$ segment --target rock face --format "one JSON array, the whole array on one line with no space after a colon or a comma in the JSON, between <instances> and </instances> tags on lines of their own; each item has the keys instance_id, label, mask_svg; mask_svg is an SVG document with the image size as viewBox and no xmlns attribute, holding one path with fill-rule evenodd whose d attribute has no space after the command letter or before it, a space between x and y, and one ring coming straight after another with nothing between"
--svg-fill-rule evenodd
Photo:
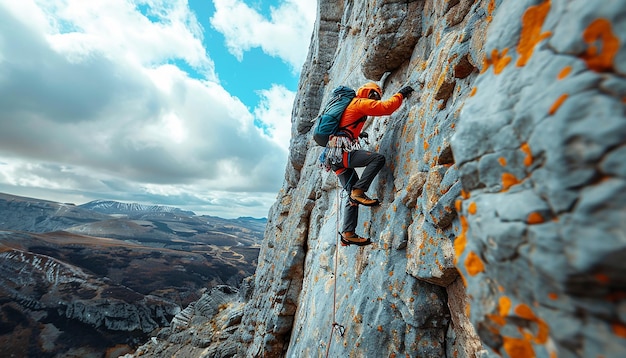
<instances>
[{"instance_id":1,"label":"rock face","mask_svg":"<svg viewBox=\"0 0 626 358\"><path fill-rule=\"evenodd\" d=\"M201 353L176 356L299 357L626 357L625 271L626 237L626 79L626 2L618 1L593 2L578 0L325 1L320 0L316 27L294 107L290 158L283 186L271 211L255 277L254 292L243 309L239 329ZM369 190L384 203L379 208L360 208L359 234L372 237L375 244L362 248L337 246L337 221L341 214L342 193L335 175L319 169L317 160L322 150L311 139L312 121L333 88L340 85L357 87L369 80L379 81L386 98L408 83L417 90L392 116L371 119L366 126L372 149L386 155L387 163ZM141 356L161 356L146 345ZM226 355L208 354L222 350Z\"/></svg>"},{"instance_id":2,"label":"rock face","mask_svg":"<svg viewBox=\"0 0 626 358\"><path fill-rule=\"evenodd\" d=\"M626 355L626 318L624 314L626 285L626 170L626 115L626 47L626 2L605 2L599 7L583 1L559 2L505 1L496 10L484 48L486 56L470 97L466 101L451 143L465 193L459 206L463 230L455 242L458 267L467 283L467 292L471 300L471 318L484 342L493 350L509 356L617 357ZM503 31L512 27L520 30L515 32Z\"/></svg>"}]
</instances>

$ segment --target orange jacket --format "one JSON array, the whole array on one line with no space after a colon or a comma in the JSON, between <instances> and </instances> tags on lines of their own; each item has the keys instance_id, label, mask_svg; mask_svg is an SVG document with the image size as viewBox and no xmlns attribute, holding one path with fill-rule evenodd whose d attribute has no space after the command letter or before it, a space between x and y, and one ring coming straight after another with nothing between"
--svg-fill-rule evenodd
<instances>
[{"instance_id":1,"label":"orange jacket","mask_svg":"<svg viewBox=\"0 0 626 358\"><path fill-rule=\"evenodd\" d=\"M379 86L374 83L368 83L357 90L356 96L347 107L342 116L340 122L339 127L342 131L346 131L350 133L353 139L358 138L364 125L367 116L379 116L390 115L401 106L403 99L402 94L396 93L386 101L370 99L368 97L371 90L376 91L382 98L382 92Z\"/></svg>"}]
</instances>

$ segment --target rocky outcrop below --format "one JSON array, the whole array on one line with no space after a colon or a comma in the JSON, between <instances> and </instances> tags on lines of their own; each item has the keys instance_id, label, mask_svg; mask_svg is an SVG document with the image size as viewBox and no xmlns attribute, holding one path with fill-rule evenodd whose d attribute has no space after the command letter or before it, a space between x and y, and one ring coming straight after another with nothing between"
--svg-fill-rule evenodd
<instances>
[{"instance_id":1,"label":"rocky outcrop below","mask_svg":"<svg viewBox=\"0 0 626 358\"><path fill-rule=\"evenodd\" d=\"M173 318L169 327L163 329L147 343L137 349L134 354L128 354L121 358L131 358L135 356L190 357L232 357L237 355L241 348L235 341L229 340L239 328L244 313L243 309L252 292L252 278L243 281L240 289L225 285L215 287L208 291L197 301L188 306Z\"/></svg>"},{"instance_id":2,"label":"rocky outcrop below","mask_svg":"<svg viewBox=\"0 0 626 358\"><path fill-rule=\"evenodd\" d=\"M609 1L598 4L586 1L496 0L321 1L308 59L304 66L292 118L292 140L284 184L272 209L255 277L255 290L247 302L233 311L243 311L239 326L227 338L213 339L206 349L176 355L182 357L539 357L626 357L626 317L624 313L626 229L625 225L626 97L625 2ZM311 141L312 121L333 88L340 85L357 87L369 80L378 81L386 98L408 83L417 90L394 115L372 119L366 127L371 149L384 154L388 161L369 191L384 202L379 208L360 208L359 234L371 237L376 244L361 248L338 246L337 231L344 196L334 174L320 170L317 160L322 150ZM138 356L165 356L147 347ZM226 317L228 308L217 315Z\"/></svg>"},{"instance_id":3,"label":"rocky outcrop below","mask_svg":"<svg viewBox=\"0 0 626 358\"><path fill-rule=\"evenodd\" d=\"M46 356L51 354L68 353L79 348L81 352L100 355L114 342L126 345L128 350L147 337L150 332L168 324L172 317L180 311L180 306L158 297L140 294L130 289L93 276L74 266L69 265L49 257L0 246L0 301L2 322L0 331L3 335L12 331L13 341L3 344L6 353L18 356Z\"/></svg>"}]
</instances>

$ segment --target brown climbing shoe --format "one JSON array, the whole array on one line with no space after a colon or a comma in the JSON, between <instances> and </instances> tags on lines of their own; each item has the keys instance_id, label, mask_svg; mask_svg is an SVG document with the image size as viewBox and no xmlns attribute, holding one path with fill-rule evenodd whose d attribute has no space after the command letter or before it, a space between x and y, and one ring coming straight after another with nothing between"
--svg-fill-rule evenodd
<instances>
[{"instance_id":1,"label":"brown climbing shoe","mask_svg":"<svg viewBox=\"0 0 626 358\"><path fill-rule=\"evenodd\" d=\"M376 206L380 205L380 202L376 199L372 199L367 196L362 189L354 189L351 191L350 198L350 202L353 203L360 204L366 206Z\"/></svg>"},{"instance_id":2,"label":"brown climbing shoe","mask_svg":"<svg viewBox=\"0 0 626 358\"><path fill-rule=\"evenodd\" d=\"M341 238L341 245L344 246L354 245L361 246L365 246L370 244L373 242L368 238L363 238L357 235L353 232L344 232L342 235L340 232Z\"/></svg>"}]
</instances>

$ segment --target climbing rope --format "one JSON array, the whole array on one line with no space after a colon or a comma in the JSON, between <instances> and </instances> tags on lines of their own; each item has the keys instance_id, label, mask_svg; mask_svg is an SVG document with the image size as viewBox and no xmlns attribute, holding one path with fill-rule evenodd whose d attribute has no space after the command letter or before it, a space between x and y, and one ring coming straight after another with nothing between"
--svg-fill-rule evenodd
<instances>
[{"instance_id":1,"label":"climbing rope","mask_svg":"<svg viewBox=\"0 0 626 358\"><path fill-rule=\"evenodd\" d=\"M341 217L341 211L340 192L338 189L337 193L337 197L336 201L337 205L336 235L336 242L334 263L333 284L333 298L332 321L331 330L329 340L327 346L326 353L325 357L328 358L333 336L335 329L337 329L342 337L344 336L345 330L344 326L336 322L336 303L337 281L338 254L340 242L339 235L340 235L339 226L339 221Z\"/></svg>"}]
</instances>

